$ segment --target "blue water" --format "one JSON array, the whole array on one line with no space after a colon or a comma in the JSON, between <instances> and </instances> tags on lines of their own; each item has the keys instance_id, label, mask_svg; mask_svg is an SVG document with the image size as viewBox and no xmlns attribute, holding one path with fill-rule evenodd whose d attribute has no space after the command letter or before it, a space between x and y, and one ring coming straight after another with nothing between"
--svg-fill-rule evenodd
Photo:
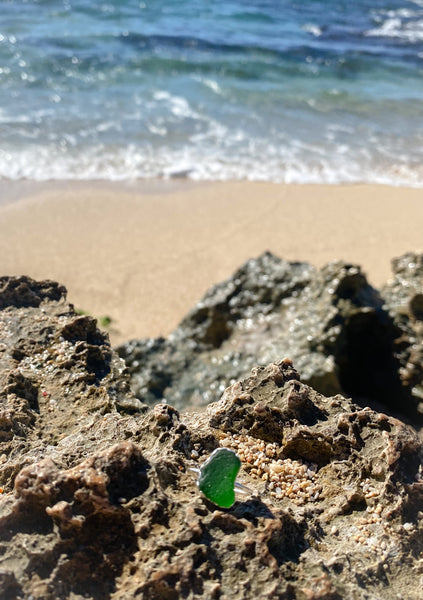
<instances>
[{"instance_id":1,"label":"blue water","mask_svg":"<svg viewBox=\"0 0 423 600\"><path fill-rule=\"evenodd\" d=\"M186 177L197 179L243 179L294 182L380 182L423 186L423 0L301 0L108 0L0 0L0 178L56 179Z\"/></svg>"}]
</instances>

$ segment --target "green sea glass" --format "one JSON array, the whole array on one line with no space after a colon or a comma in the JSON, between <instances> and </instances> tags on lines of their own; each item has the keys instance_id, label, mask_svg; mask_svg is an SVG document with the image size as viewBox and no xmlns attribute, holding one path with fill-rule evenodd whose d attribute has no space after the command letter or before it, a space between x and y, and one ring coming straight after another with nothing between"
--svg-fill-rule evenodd
<instances>
[{"instance_id":1,"label":"green sea glass","mask_svg":"<svg viewBox=\"0 0 423 600\"><path fill-rule=\"evenodd\" d=\"M234 451L226 448L217 448L210 456L201 467L198 482L198 487L205 496L209 500L220 507L227 508L231 507L235 501L235 481L241 465L241 461Z\"/></svg>"}]
</instances>

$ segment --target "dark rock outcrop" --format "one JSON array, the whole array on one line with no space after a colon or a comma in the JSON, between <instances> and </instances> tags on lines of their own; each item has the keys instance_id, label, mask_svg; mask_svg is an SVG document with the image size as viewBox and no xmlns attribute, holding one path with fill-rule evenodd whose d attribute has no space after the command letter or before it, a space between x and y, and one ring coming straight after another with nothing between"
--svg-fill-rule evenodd
<instances>
[{"instance_id":1,"label":"dark rock outcrop","mask_svg":"<svg viewBox=\"0 0 423 600\"><path fill-rule=\"evenodd\" d=\"M417 423L423 419L419 409L421 374L423 353L415 325L411 336L410 321L419 323L419 299L423 293L421 274L417 267L408 277L407 289L412 291L412 316L407 320L399 316L396 308L404 276L396 275L398 282L384 289L385 298L369 284L359 267L341 262L334 262L318 270L305 263L290 263L281 260L268 252L256 259L250 260L226 281L213 287L167 339L163 338L131 341L117 348L118 354L126 360L131 376L131 385L137 396L151 405L164 400L179 408L201 406L217 400L225 388L236 380L246 376L255 364L264 365L287 356L293 360L304 382L327 395L342 393L366 404L373 402L384 404L390 411L406 414Z\"/></svg>"},{"instance_id":2,"label":"dark rock outcrop","mask_svg":"<svg viewBox=\"0 0 423 600\"><path fill-rule=\"evenodd\" d=\"M402 388L410 399L410 405L415 406L421 418L423 414L423 254L408 253L392 261L392 267L394 276L392 280L382 288L381 293L384 300L384 308L388 312L400 334L395 341L394 350L395 358L399 366L398 373Z\"/></svg>"}]
</instances>

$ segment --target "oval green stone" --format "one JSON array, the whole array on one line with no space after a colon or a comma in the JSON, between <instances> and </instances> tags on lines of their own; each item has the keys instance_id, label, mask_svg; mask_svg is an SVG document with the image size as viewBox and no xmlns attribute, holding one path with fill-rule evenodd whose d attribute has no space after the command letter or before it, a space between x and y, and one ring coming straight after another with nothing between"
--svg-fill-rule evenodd
<instances>
[{"instance_id":1,"label":"oval green stone","mask_svg":"<svg viewBox=\"0 0 423 600\"><path fill-rule=\"evenodd\" d=\"M213 503L221 507L228 508L232 506L235 501L235 497L234 484L242 462L234 451L226 448L217 448L210 456L201 467L198 482L198 486L202 493Z\"/></svg>"}]
</instances>

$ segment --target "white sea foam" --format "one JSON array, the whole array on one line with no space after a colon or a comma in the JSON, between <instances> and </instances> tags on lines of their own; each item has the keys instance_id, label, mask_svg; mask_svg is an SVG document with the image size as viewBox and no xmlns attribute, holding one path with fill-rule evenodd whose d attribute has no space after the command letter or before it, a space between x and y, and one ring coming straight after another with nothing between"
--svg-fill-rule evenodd
<instances>
[{"instance_id":1,"label":"white sea foam","mask_svg":"<svg viewBox=\"0 0 423 600\"><path fill-rule=\"evenodd\" d=\"M190 105L186 98L176 95L174 95L164 90L155 92L153 96L156 101L161 102L165 104L170 113L177 117L188 118L199 118L200 116Z\"/></svg>"},{"instance_id":2,"label":"white sea foam","mask_svg":"<svg viewBox=\"0 0 423 600\"><path fill-rule=\"evenodd\" d=\"M220 85L214 80L206 78L204 78L201 82L215 93L219 95L223 95L223 91Z\"/></svg>"},{"instance_id":3,"label":"white sea foam","mask_svg":"<svg viewBox=\"0 0 423 600\"><path fill-rule=\"evenodd\" d=\"M241 19L223 3L209 3L211 13L193 10L195 3L175 3L174 10L164 13L158 3L143 3L149 17L140 21L138 2L134 13L125 0L114 5L116 19L99 19L92 2L80 0L72 10L55 18L50 5L61 5L60 0L40 4L20 23L11 3L3 3L2 20L5 28L0 38L2 52L0 100L0 177L46 179L120 179L158 177L189 177L195 179L244 179L268 181L325 182L380 181L423 186L423 136L417 132L423 113L419 100L423 92L417 56L423 58L419 41L423 41L423 1L381 3L370 11L368 3L352 3L345 12L320 0L303 7L297 2L283 15L274 10L273 3L261 3L257 22ZM63 31L71 32L63 45ZM392 70L391 56L397 57ZM241 0L234 1L244 11Z\"/></svg>"},{"instance_id":4,"label":"white sea foam","mask_svg":"<svg viewBox=\"0 0 423 600\"><path fill-rule=\"evenodd\" d=\"M186 177L195 180L241 180L295 183L353 183L364 182L423 187L423 165L406 164L407 157L387 152L384 159L377 162L367 149L355 156L348 144L338 144L332 157L311 144L298 143L287 149L282 150L267 143L267 154L244 152L235 157L229 150L225 152L203 146L188 146L172 150L168 148L142 150L133 145L112 150L101 146L86 147L83 151L77 147L74 152L60 153L55 147L29 148L13 152L0 150L0 178L14 179L57 180L71 179L78 180L100 179L114 181L134 179Z\"/></svg>"},{"instance_id":5,"label":"white sea foam","mask_svg":"<svg viewBox=\"0 0 423 600\"><path fill-rule=\"evenodd\" d=\"M213 92L217 95L219 96L223 96L225 95L224 91L217 81L214 79L193 74L192 79L195 81L197 81Z\"/></svg>"},{"instance_id":6,"label":"white sea foam","mask_svg":"<svg viewBox=\"0 0 423 600\"><path fill-rule=\"evenodd\" d=\"M318 37L322 35L322 29L318 25L310 23L307 23L301 28L305 31L312 34L313 36Z\"/></svg>"},{"instance_id":7,"label":"white sea foam","mask_svg":"<svg viewBox=\"0 0 423 600\"><path fill-rule=\"evenodd\" d=\"M363 34L367 37L384 37L401 39L413 43L423 41L423 19L418 19L410 21L404 21L400 16L399 11L391 11L391 16L382 22L379 26L369 30Z\"/></svg>"}]
</instances>

